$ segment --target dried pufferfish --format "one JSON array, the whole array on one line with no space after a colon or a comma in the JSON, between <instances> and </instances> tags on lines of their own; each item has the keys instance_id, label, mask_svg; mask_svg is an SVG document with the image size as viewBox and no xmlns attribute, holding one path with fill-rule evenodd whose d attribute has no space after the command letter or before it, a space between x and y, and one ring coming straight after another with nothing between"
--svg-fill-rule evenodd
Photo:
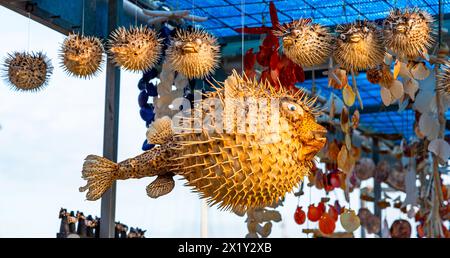
<instances>
[{"instance_id":1,"label":"dried pufferfish","mask_svg":"<svg viewBox=\"0 0 450 258\"><path fill-rule=\"evenodd\" d=\"M108 41L108 52L116 64L130 71L147 71L153 68L159 60L162 49L162 40L158 38L157 34L154 30L142 25L139 27L132 27L129 29L125 29L124 27L120 27L111 33L110 39Z\"/></svg>"},{"instance_id":2,"label":"dried pufferfish","mask_svg":"<svg viewBox=\"0 0 450 258\"><path fill-rule=\"evenodd\" d=\"M193 79L196 78L201 79L213 73L215 69L217 69L219 65L220 53L220 47L215 37L203 30L199 29L194 29L192 30L177 30L176 34L171 44L166 51L166 56L167 60L172 66L174 70L179 72L189 79Z\"/></svg>"},{"instance_id":3,"label":"dried pufferfish","mask_svg":"<svg viewBox=\"0 0 450 258\"><path fill-rule=\"evenodd\" d=\"M101 65L103 61L103 53L104 51L102 43L98 38L90 36L85 36L77 34L70 34L64 41L60 50L60 56L62 63L61 65L66 72L70 75L83 78L89 78L96 75L97 73L101 71Z\"/></svg>"},{"instance_id":4,"label":"dried pufferfish","mask_svg":"<svg viewBox=\"0 0 450 258\"><path fill-rule=\"evenodd\" d=\"M41 52L32 53L22 52L15 52L8 55L4 62L3 76L8 84L14 89L20 91L36 91L40 90L47 85L50 77L53 71L53 67L51 62L45 54Z\"/></svg>"},{"instance_id":5,"label":"dried pufferfish","mask_svg":"<svg viewBox=\"0 0 450 258\"><path fill-rule=\"evenodd\" d=\"M182 175L187 181L187 186L191 186L212 205L217 204L221 208L236 211L244 211L255 208L266 207L276 203L302 181L303 177L308 175L313 164L313 158L322 149L326 142L326 129L314 121L318 110L312 107L314 100L306 99L304 92L300 91L294 94L283 90L277 91L266 82L262 83L246 78L242 78L234 71L217 91L206 93L207 99L225 103L225 109L235 107L236 103L244 103L253 100L260 104L265 102L271 111L273 107L279 108L279 112L270 112L268 120L259 115L254 130L250 130L252 108L239 109L238 112L218 112L216 119L211 119L209 124L196 130L178 131L180 127L190 128L194 119L187 115L181 124L188 122L184 126L174 123L167 117L155 121L147 131L147 138L150 143L157 144L154 148L138 156L121 162L117 164L99 156L89 155L83 165L82 176L88 184L79 190L87 191L87 200L98 200L115 180L158 176L147 188L147 194L154 199L168 193L174 188L173 175ZM192 113L201 112L203 118L214 116L213 112L200 105ZM229 121L227 129L221 130L219 121ZM274 131L275 121L279 121L278 132ZM239 119L245 119L244 126L238 123Z\"/></svg>"},{"instance_id":6,"label":"dried pufferfish","mask_svg":"<svg viewBox=\"0 0 450 258\"><path fill-rule=\"evenodd\" d=\"M290 23L282 25L278 29L274 31L275 36L282 38L284 54L296 64L306 67L310 67L323 64L330 55L332 48L331 46L332 38L327 28L319 24L311 23L311 19L301 19Z\"/></svg>"},{"instance_id":7,"label":"dried pufferfish","mask_svg":"<svg viewBox=\"0 0 450 258\"><path fill-rule=\"evenodd\" d=\"M406 10L393 9L383 23L383 31L386 47L402 59L411 59L413 60L421 56L426 58L428 50L432 45L434 41L432 36L433 32L433 19L431 15L425 11L416 8L412 9L404 9Z\"/></svg>"},{"instance_id":8,"label":"dried pufferfish","mask_svg":"<svg viewBox=\"0 0 450 258\"><path fill-rule=\"evenodd\" d=\"M437 84L436 88L440 93L450 97L450 61L446 61L441 67L441 69L438 74L437 77Z\"/></svg>"},{"instance_id":9,"label":"dried pufferfish","mask_svg":"<svg viewBox=\"0 0 450 258\"><path fill-rule=\"evenodd\" d=\"M357 21L353 23L344 25L339 25L336 29L338 36L336 39L336 45L334 51L334 58L340 67L348 71L353 70L355 71L368 69L376 66L382 63L385 55L385 49L383 43L382 33L377 29L376 25L367 21Z\"/></svg>"}]
</instances>

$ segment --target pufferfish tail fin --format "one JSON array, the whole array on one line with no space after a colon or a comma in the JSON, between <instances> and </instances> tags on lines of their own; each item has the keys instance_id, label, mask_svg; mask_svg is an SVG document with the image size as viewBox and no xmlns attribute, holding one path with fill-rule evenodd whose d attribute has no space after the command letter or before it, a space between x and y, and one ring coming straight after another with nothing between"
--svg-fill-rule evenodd
<instances>
[{"instance_id":1,"label":"pufferfish tail fin","mask_svg":"<svg viewBox=\"0 0 450 258\"><path fill-rule=\"evenodd\" d=\"M172 140L173 138L174 132L172 126L172 120L167 116L165 116L159 119L158 119L151 124L147 131L146 135L148 143L153 144L163 144L168 142Z\"/></svg>"},{"instance_id":2,"label":"pufferfish tail fin","mask_svg":"<svg viewBox=\"0 0 450 258\"><path fill-rule=\"evenodd\" d=\"M111 187L116 178L115 175L119 169L119 165L103 157L98 156L94 155L88 155L85 159L83 166L82 173L82 178L88 181L85 186L79 188L80 193L88 190L86 197L87 200L94 201L100 198L104 193L107 190Z\"/></svg>"}]
</instances>

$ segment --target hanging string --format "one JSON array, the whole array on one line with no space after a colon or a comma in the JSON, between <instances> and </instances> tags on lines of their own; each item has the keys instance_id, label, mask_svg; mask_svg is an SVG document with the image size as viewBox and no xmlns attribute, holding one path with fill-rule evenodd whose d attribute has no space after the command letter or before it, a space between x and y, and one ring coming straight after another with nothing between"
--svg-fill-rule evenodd
<instances>
[{"instance_id":1,"label":"hanging string","mask_svg":"<svg viewBox=\"0 0 450 258\"><path fill-rule=\"evenodd\" d=\"M137 15L138 9L137 0L135 0L135 7L136 5L135 12L135 18L134 16L135 20L135 27L137 27Z\"/></svg>"},{"instance_id":2,"label":"hanging string","mask_svg":"<svg viewBox=\"0 0 450 258\"><path fill-rule=\"evenodd\" d=\"M343 13L345 20L346 23L348 23L348 19L346 9L346 1L344 0L343 3Z\"/></svg>"},{"instance_id":3,"label":"hanging string","mask_svg":"<svg viewBox=\"0 0 450 258\"><path fill-rule=\"evenodd\" d=\"M82 3L82 19L81 24L82 22L81 27L82 25L81 31L81 35L84 36L84 32L85 20L85 0L83 0Z\"/></svg>"},{"instance_id":4,"label":"hanging string","mask_svg":"<svg viewBox=\"0 0 450 258\"><path fill-rule=\"evenodd\" d=\"M244 49L245 45L244 40L244 36L245 32L241 33L241 57L242 69L242 73L244 73ZM244 31L245 19L245 0L241 0L241 23L242 31Z\"/></svg>"},{"instance_id":5,"label":"hanging string","mask_svg":"<svg viewBox=\"0 0 450 258\"><path fill-rule=\"evenodd\" d=\"M31 29L31 14L32 13L28 12L28 23L27 27L28 25L27 31L28 29L27 34L27 49L28 53L30 49L30 42L31 38L30 35L31 31L30 33Z\"/></svg>"}]
</instances>

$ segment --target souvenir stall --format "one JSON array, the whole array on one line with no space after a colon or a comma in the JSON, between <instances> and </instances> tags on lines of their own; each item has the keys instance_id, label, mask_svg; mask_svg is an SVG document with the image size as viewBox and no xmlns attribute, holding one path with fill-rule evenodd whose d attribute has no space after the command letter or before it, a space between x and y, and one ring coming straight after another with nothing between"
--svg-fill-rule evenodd
<instances>
[{"instance_id":1,"label":"souvenir stall","mask_svg":"<svg viewBox=\"0 0 450 258\"><path fill-rule=\"evenodd\" d=\"M9 53L3 64L3 76L13 92L44 91L54 69L63 69L68 76L84 81L106 72L106 87L103 153L87 154L85 160L80 160L81 175L85 182L79 189L89 201L101 201L101 216L99 237L113 237L118 227L115 221L116 182L120 180L152 178L145 190L150 200L169 194L175 187L174 176L181 177L189 188L213 208L242 217L242 226L248 229L247 238L269 237L273 228L282 220L294 220L308 237L347 238L371 234L385 238L450 238L449 145L450 66L449 55L450 1L446 0L289 1L241 0L208 1L174 0L57 1L37 0L0 2L6 7L68 35L61 44L59 60L50 60L43 51L28 50ZM139 90L137 97L142 126L148 129L142 137L142 154L122 161L117 159L120 69L142 74L141 80L134 82ZM308 202L308 206L298 205L289 218L278 211L288 197ZM311 202L312 188L321 201ZM399 219L387 220L393 210ZM359 207L351 206L351 199L358 199ZM344 198L334 198L337 192L342 193ZM62 218L69 213L62 210Z\"/></svg>"}]
</instances>

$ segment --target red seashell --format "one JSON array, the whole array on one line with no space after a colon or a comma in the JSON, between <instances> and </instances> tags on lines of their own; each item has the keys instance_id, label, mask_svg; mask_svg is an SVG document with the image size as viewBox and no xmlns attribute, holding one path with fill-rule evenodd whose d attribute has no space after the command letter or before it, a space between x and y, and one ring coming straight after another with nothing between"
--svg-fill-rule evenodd
<instances>
[{"instance_id":1,"label":"red seashell","mask_svg":"<svg viewBox=\"0 0 450 258\"><path fill-rule=\"evenodd\" d=\"M420 224L416 227L417 230L417 234L419 238L423 238L425 235L423 225L422 223Z\"/></svg>"},{"instance_id":2,"label":"red seashell","mask_svg":"<svg viewBox=\"0 0 450 258\"><path fill-rule=\"evenodd\" d=\"M308 211L307 216L310 221L315 222L319 220L323 212L322 211L319 207L316 207L312 204L308 207Z\"/></svg>"},{"instance_id":3,"label":"red seashell","mask_svg":"<svg viewBox=\"0 0 450 258\"><path fill-rule=\"evenodd\" d=\"M325 213L326 209L325 203L324 202L320 202L317 207L321 210L322 213Z\"/></svg>"},{"instance_id":4,"label":"red seashell","mask_svg":"<svg viewBox=\"0 0 450 258\"><path fill-rule=\"evenodd\" d=\"M335 173L330 173L328 176L330 185L331 185L336 188L339 188L341 185L340 177L338 172L333 172Z\"/></svg>"},{"instance_id":5,"label":"red seashell","mask_svg":"<svg viewBox=\"0 0 450 258\"><path fill-rule=\"evenodd\" d=\"M304 223L306 219L306 215L304 211L303 212L302 207L297 207L297 208L294 214L294 219L296 223L300 225Z\"/></svg>"},{"instance_id":6,"label":"red seashell","mask_svg":"<svg viewBox=\"0 0 450 258\"><path fill-rule=\"evenodd\" d=\"M339 213L336 208L332 205L329 205L328 213L331 217L332 219L333 217L334 221L337 221L338 219Z\"/></svg>"},{"instance_id":7,"label":"red seashell","mask_svg":"<svg viewBox=\"0 0 450 258\"><path fill-rule=\"evenodd\" d=\"M334 220L333 219L328 213L324 213L321 217L319 221L319 230L324 234L328 235L333 233L335 229L336 225Z\"/></svg>"}]
</instances>

